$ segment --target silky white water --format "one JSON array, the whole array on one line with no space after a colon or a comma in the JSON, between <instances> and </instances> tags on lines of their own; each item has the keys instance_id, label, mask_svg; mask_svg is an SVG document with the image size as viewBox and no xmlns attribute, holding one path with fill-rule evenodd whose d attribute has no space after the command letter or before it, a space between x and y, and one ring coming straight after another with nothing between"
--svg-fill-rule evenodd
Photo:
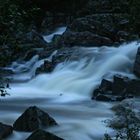
<instances>
[{"instance_id":1,"label":"silky white water","mask_svg":"<svg viewBox=\"0 0 140 140\"><path fill-rule=\"evenodd\" d=\"M0 121L8 124L12 124L27 107L36 105L42 109L47 112L58 122L59 126L54 128L50 128L47 130L67 140L101 140L103 136L106 132L113 134L113 130L107 127L106 126L105 120L112 118L113 114L110 109L114 103L107 103L92 101L91 96L93 91L100 83L103 78L112 79L113 75L120 74L132 78L136 78L132 73L134 63L137 50L140 43L134 42L128 44L124 44L117 48L113 47L109 47L79 48L79 53L78 58L74 60L72 59L63 63L57 65L53 72L49 74L43 74L36 77L28 82L20 84L15 84L11 85L11 89L9 90L10 96L6 96L5 98L1 98L0 107ZM23 133L15 132L12 136L7 139L10 140L25 140L29 135L29 133ZM35 69L36 62L35 64L30 65L30 70ZM72 54L71 58L74 58L75 53ZM31 64L32 60L26 64Z\"/></svg>"},{"instance_id":2,"label":"silky white water","mask_svg":"<svg viewBox=\"0 0 140 140\"><path fill-rule=\"evenodd\" d=\"M67 27L63 26L65 27L60 27L55 30L52 34L46 35L43 36L44 40L48 43L50 43L52 40L55 34L56 35L61 35L66 31Z\"/></svg>"}]
</instances>

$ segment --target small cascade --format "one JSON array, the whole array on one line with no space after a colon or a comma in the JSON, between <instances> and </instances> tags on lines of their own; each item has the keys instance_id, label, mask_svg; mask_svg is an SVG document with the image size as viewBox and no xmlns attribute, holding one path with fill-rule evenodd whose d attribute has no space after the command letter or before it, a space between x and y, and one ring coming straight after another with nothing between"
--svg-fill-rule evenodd
<instances>
[{"instance_id":1,"label":"small cascade","mask_svg":"<svg viewBox=\"0 0 140 140\"><path fill-rule=\"evenodd\" d=\"M50 43L55 35L61 35L66 31L67 27L60 27L56 29L52 34L46 35L43 36L44 40L48 43Z\"/></svg>"}]
</instances>

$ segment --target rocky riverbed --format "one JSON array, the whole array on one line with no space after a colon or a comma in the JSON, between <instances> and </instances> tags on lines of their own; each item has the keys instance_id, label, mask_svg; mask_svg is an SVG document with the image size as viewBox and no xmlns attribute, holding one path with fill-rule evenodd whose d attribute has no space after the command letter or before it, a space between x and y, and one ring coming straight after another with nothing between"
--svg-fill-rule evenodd
<instances>
[{"instance_id":1,"label":"rocky riverbed","mask_svg":"<svg viewBox=\"0 0 140 140\"><path fill-rule=\"evenodd\" d=\"M140 23L139 9L140 5L139 1L131 1L101 0L97 1L93 0L78 0L74 1L60 2L56 0L38 1L31 0L30 2L26 2L16 3L17 8L13 2L10 7L5 7L7 4L4 5L4 9L8 9L7 13L8 17L3 13L0 17L6 17L0 23L0 79L0 92L1 96L0 109L0 139L16 140L71 140L75 139L86 140L96 140L105 139L103 134L108 133L105 137L114 137L117 133L112 129L120 130L126 134L130 129L135 135L132 140L139 140L138 136L140 120L139 121L140 99L139 100L140 92L140 45L139 41L140 33L139 27ZM128 121L133 126L137 126L129 128ZM21 5L27 5L19 11ZM127 139L128 135L123 135L123 139ZM24 22L30 18L29 23ZM16 16L17 21L13 20ZM31 5L35 6L33 10Z\"/></svg>"}]
</instances>

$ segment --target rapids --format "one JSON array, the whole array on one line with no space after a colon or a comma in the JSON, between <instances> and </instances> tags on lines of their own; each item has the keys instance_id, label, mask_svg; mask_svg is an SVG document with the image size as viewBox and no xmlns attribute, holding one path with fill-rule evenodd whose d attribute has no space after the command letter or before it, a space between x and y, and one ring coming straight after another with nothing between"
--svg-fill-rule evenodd
<instances>
[{"instance_id":1,"label":"rapids","mask_svg":"<svg viewBox=\"0 0 140 140\"><path fill-rule=\"evenodd\" d=\"M11 95L4 98L0 98L0 118L1 122L12 125L15 120L19 117L24 110L30 106L34 106L35 105L47 112L58 122L59 126L47 129L51 132L67 140L101 140L103 136L106 132L113 134L113 130L107 127L105 121L108 119L112 118L113 114L110 109L114 103L109 103L93 101L91 99L91 95L96 86L101 82L102 78L112 79L113 75L117 74L121 74L127 76L131 78L136 78L132 73L134 63L137 50L139 46L139 42L133 42L128 44L124 44L119 47L91 47L89 48L79 47L79 52L78 59L72 61L68 60L63 63L58 64L52 73L39 75L28 82L21 83L11 84L11 89L7 90ZM38 56L34 56L30 61L25 64L29 70L26 74L30 77L32 77L31 71L34 71L43 60L38 61ZM29 133L13 132L15 133L6 140L25 140L29 135ZM28 78L24 76L23 68L19 67L14 67L12 64L11 68L18 73L14 76L17 77L19 73L21 77ZM70 57L74 57L75 52L74 54Z\"/></svg>"}]
</instances>

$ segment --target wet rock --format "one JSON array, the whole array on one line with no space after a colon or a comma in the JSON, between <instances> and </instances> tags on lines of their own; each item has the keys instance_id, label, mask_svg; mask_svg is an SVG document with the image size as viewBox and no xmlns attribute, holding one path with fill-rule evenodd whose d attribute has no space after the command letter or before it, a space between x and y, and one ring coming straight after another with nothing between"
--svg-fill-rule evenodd
<instances>
[{"instance_id":1,"label":"wet rock","mask_svg":"<svg viewBox=\"0 0 140 140\"><path fill-rule=\"evenodd\" d=\"M13 74L13 71L11 69L1 68L0 69L0 76L8 76Z\"/></svg>"},{"instance_id":2,"label":"wet rock","mask_svg":"<svg viewBox=\"0 0 140 140\"><path fill-rule=\"evenodd\" d=\"M45 58L49 57L55 49L53 50L54 49L50 49L46 48L47 49L43 48L32 48L34 49L29 49L29 52L28 50L23 58L24 61L28 61L33 57L36 55L38 55L41 60L41 58Z\"/></svg>"},{"instance_id":3,"label":"wet rock","mask_svg":"<svg viewBox=\"0 0 140 140\"><path fill-rule=\"evenodd\" d=\"M128 39L129 35L126 31L118 31L117 34L120 38L124 39Z\"/></svg>"},{"instance_id":4,"label":"wet rock","mask_svg":"<svg viewBox=\"0 0 140 140\"><path fill-rule=\"evenodd\" d=\"M112 100L109 96L101 94L97 95L97 97L95 99L98 101L112 101Z\"/></svg>"},{"instance_id":5,"label":"wet rock","mask_svg":"<svg viewBox=\"0 0 140 140\"><path fill-rule=\"evenodd\" d=\"M133 70L135 75L139 77L140 77L140 47L139 47L137 52L135 61L134 66L134 70Z\"/></svg>"},{"instance_id":6,"label":"wet rock","mask_svg":"<svg viewBox=\"0 0 140 140\"><path fill-rule=\"evenodd\" d=\"M78 60L79 56L78 58L79 53L78 51L79 49L74 47L72 48L59 48L56 54L53 55L51 60L50 61L46 60L38 69L37 67L36 74L45 73L49 73L53 71L57 64L63 63L68 60L71 61ZM44 58L44 56L41 57ZM46 54L47 56L47 51Z\"/></svg>"},{"instance_id":7,"label":"wet rock","mask_svg":"<svg viewBox=\"0 0 140 140\"><path fill-rule=\"evenodd\" d=\"M60 44L65 47L70 47L75 45L86 46L99 46L106 45L108 46L114 44L118 42L119 43L129 40L131 40L133 39L133 35L128 32L130 32L129 27L129 21L126 19L129 19L127 14L116 14L108 13L102 14L96 13L98 14L94 14L90 15L80 18L75 19L68 27L65 33L59 38L55 44L56 46L60 46Z\"/></svg>"},{"instance_id":8,"label":"wet rock","mask_svg":"<svg viewBox=\"0 0 140 140\"><path fill-rule=\"evenodd\" d=\"M128 82L128 78L127 77L115 76L114 77L112 87L112 93L115 95L122 95L122 96L126 94L126 90Z\"/></svg>"},{"instance_id":9,"label":"wet rock","mask_svg":"<svg viewBox=\"0 0 140 140\"><path fill-rule=\"evenodd\" d=\"M40 128L52 126L57 125L56 121L50 116L45 112L35 106L31 107L30 107L14 122L13 126L14 130L20 131L24 131L29 132L36 130Z\"/></svg>"},{"instance_id":10,"label":"wet rock","mask_svg":"<svg viewBox=\"0 0 140 140\"><path fill-rule=\"evenodd\" d=\"M95 34L88 31L80 32L72 32L71 31L64 33L62 36L61 41L64 46L68 46L70 47L78 45L79 46L96 46L111 45L113 43L109 38Z\"/></svg>"},{"instance_id":11,"label":"wet rock","mask_svg":"<svg viewBox=\"0 0 140 140\"><path fill-rule=\"evenodd\" d=\"M136 79L130 79L127 77L118 76L114 76L114 80L112 90L112 94L116 95L120 95L128 98L136 96L139 96L140 94L140 80Z\"/></svg>"},{"instance_id":12,"label":"wet rock","mask_svg":"<svg viewBox=\"0 0 140 140\"><path fill-rule=\"evenodd\" d=\"M105 95L105 98L109 98L111 97L106 97L106 94L110 95L108 94L112 93L112 82L108 80L104 79L103 79L100 85L97 89L94 90L92 99L96 99L97 97L97 99L102 98L102 101ZM110 100L112 99L107 99ZM101 96L102 95L104 96Z\"/></svg>"},{"instance_id":13,"label":"wet rock","mask_svg":"<svg viewBox=\"0 0 140 140\"><path fill-rule=\"evenodd\" d=\"M125 99L126 99L126 97L124 96L114 96L110 95L106 94L108 95L104 94L106 95L100 94L98 94L95 99L98 101L121 101ZM133 98L134 97L128 96L127 98Z\"/></svg>"},{"instance_id":14,"label":"wet rock","mask_svg":"<svg viewBox=\"0 0 140 140\"><path fill-rule=\"evenodd\" d=\"M23 37L25 38L21 40L25 43L31 43L32 45L32 49L34 45L35 48L36 47L41 47L39 48L44 47L48 47L48 45L43 38L41 34L40 34L34 29L31 30L31 31L26 34L25 33Z\"/></svg>"},{"instance_id":15,"label":"wet rock","mask_svg":"<svg viewBox=\"0 0 140 140\"><path fill-rule=\"evenodd\" d=\"M140 80L133 79L129 81L128 84L126 92L132 95L140 96Z\"/></svg>"},{"instance_id":16,"label":"wet rock","mask_svg":"<svg viewBox=\"0 0 140 140\"><path fill-rule=\"evenodd\" d=\"M112 82L108 80L104 79L103 79L101 83L100 88L102 91L111 91L112 89Z\"/></svg>"},{"instance_id":17,"label":"wet rock","mask_svg":"<svg viewBox=\"0 0 140 140\"><path fill-rule=\"evenodd\" d=\"M12 126L4 124L0 122L0 138L1 140L7 137L12 134L13 130Z\"/></svg>"},{"instance_id":18,"label":"wet rock","mask_svg":"<svg viewBox=\"0 0 140 140\"><path fill-rule=\"evenodd\" d=\"M127 98L133 98L135 96L139 96L140 94L140 80L134 79L129 79L129 78L117 75L115 77L114 75L113 82L103 79L100 86L94 90L93 94L92 99L103 101L121 101Z\"/></svg>"},{"instance_id":19,"label":"wet rock","mask_svg":"<svg viewBox=\"0 0 140 140\"><path fill-rule=\"evenodd\" d=\"M45 62L44 60L44 64L42 64L38 69L37 67L36 74L44 73L48 73L52 72L55 66L55 62L46 60Z\"/></svg>"},{"instance_id":20,"label":"wet rock","mask_svg":"<svg viewBox=\"0 0 140 140\"><path fill-rule=\"evenodd\" d=\"M51 133L47 132L46 132L43 130L39 130L41 129L37 130L30 135L26 140L63 140L63 139Z\"/></svg>"}]
</instances>

